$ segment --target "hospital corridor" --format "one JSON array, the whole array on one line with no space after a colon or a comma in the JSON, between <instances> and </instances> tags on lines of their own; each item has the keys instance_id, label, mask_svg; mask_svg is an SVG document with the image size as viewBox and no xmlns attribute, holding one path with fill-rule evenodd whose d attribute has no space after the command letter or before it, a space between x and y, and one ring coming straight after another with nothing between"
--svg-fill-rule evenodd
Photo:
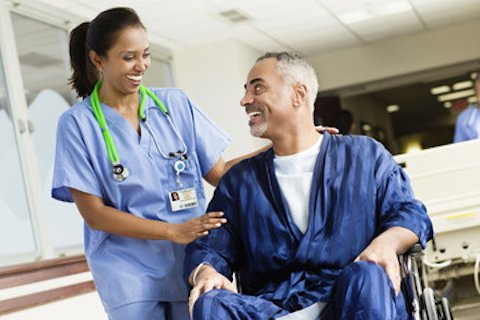
<instances>
[{"instance_id":1,"label":"hospital corridor","mask_svg":"<svg viewBox=\"0 0 480 320\"><path fill-rule=\"evenodd\" d=\"M319 277L318 291L337 275L338 252L353 256L348 265L361 261L361 242L345 238L344 245L312 254L336 261L324 264L325 270L297 270L293 265L263 275L276 280L260 289L265 279L244 279L240 268L251 268L228 254L253 257L270 244L269 258L276 262L286 258L288 245L275 247L268 242L286 235L292 240L311 233L314 210L310 199L322 199L321 208L330 214L350 207L342 199L364 199L351 214L383 210L382 195L396 203L389 210L402 212L403 225L395 217L375 232L375 238L395 227L410 226L419 243L393 255L398 258L399 292L409 320L480 320L480 0L79 0L0 0L0 277L0 320L88 320L189 319L189 292L213 265L207 259L222 260L199 251L208 237L218 235L219 256L227 261L234 275L226 291L257 292L280 305L276 293L295 289L280 283L288 277L296 284ZM279 145L302 131L290 123L304 103L312 106L308 114L319 138L315 145L293 139L297 153L281 153ZM327 320L330 300L305 303L306 292L292 310L278 312L272 319ZM276 236L263 216L234 221L218 207L265 213L264 199L273 208L269 215L286 214L278 219L292 224ZM247 175L249 160L265 157L268 178ZM364 179L358 188L350 182L369 168L369 161L378 161L375 179ZM378 217L355 226L342 221L356 236L380 222ZM395 165L385 183L381 179L387 165L372 157L378 153ZM219 234L225 230L247 250L238 249ZM392 294L397 285L385 264L377 263L386 272ZM426 221L405 218L407 210L422 212ZM251 251L235 232L259 242ZM358 163L345 161L357 151L368 155ZM335 233L340 222L336 224L317 232ZM310 152L319 157L326 151L325 160L312 160ZM246 188L258 178L258 190ZM338 146L352 142L352 147L346 151ZM325 172L335 169L338 174L330 177ZM320 197L309 196L318 187ZM247 181L235 182L235 174ZM185 266L194 259L196 268Z\"/></svg>"}]
</instances>

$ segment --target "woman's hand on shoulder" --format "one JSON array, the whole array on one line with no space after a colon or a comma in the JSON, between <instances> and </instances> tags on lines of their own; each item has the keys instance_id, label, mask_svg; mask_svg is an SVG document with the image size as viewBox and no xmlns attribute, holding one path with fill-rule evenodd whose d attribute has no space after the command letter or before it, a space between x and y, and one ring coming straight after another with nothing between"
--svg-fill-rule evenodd
<instances>
[{"instance_id":1,"label":"woman's hand on shoulder","mask_svg":"<svg viewBox=\"0 0 480 320\"><path fill-rule=\"evenodd\" d=\"M178 224L171 224L170 231L170 240L177 243L183 244L187 244L201 237L205 236L209 234L209 230L219 228L228 221L224 217L224 212L210 212L206 214L196 218L191 219L185 222Z\"/></svg>"},{"instance_id":2,"label":"woman's hand on shoulder","mask_svg":"<svg viewBox=\"0 0 480 320\"><path fill-rule=\"evenodd\" d=\"M334 127L331 127L319 125L314 128L320 133L327 132L333 135L335 135L339 133L339 131L338 129Z\"/></svg>"}]
</instances>

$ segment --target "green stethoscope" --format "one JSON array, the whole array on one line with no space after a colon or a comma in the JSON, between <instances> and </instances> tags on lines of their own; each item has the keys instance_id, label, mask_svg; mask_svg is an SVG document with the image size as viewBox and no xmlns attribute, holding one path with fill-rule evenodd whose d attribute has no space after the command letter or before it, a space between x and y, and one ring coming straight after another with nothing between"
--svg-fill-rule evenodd
<instances>
[{"instance_id":1,"label":"green stethoscope","mask_svg":"<svg viewBox=\"0 0 480 320\"><path fill-rule=\"evenodd\" d=\"M145 125L153 139L156 148L163 158L169 160L177 158L179 159L174 163L174 170L176 171L177 181L178 185L182 185L179 174L185 170L186 166L185 162L188 158L186 145L170 117L167 109L163 102L149 89L142 85L139 88L140 96L139 117ZM179 150L175 152L169 152L168 154L164 154L159 147L155 134L149 125L144 111L145 99L146 95L150 96L162 113L167 119L177 137L183 146L183 150ZM113 177L118 183L123 181L129 176L129 170L122 165L116 148L111 135L102 110L98 93L103 81L99 80L96 84L91 94L90 100L95 117L102 131L107 151L113 170Z\"/></svg>"}]
</instances>

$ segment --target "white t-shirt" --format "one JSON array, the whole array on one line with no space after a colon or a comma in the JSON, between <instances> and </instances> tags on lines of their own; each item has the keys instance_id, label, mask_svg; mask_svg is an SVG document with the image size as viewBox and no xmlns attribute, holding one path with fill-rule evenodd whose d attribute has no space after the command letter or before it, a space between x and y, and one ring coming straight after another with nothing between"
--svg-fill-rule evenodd
<instances>
[{"instance_id":1,"label":"white t-shirt","mask_svg":"<svg viewBox=\"0 0 480 320\"><path fill-rule=\"evenodd\" d=\"M312 146L306 150L292 155L284 156L279 156L275 155L274 164L275 173L281 189L288 205L294 222L304 234L308 225L308 210L314 166L321 146L322 136L320 136L317 142Z\"/></svg>"}]
</instances>

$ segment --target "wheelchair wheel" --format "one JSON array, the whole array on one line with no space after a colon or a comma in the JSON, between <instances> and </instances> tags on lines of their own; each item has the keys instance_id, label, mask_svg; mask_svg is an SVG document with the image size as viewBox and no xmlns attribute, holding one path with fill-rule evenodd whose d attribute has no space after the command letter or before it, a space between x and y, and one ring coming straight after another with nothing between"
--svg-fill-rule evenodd
<instances>
[{"instance_id":1,"label":"wheelchair wheel","mask_svg":"<svg viewBox=\"0 0 480 320\"><path fill-rule=\"evenodd\" d=\"M438 320L438 316L436 306L434 294L434 292L432 288L426 288L423 292L423 303L425 307L428 320Z\"/></svg>"},{"instance_id":2,"label":"wheelchair wheel","mask_svg":"<svg viewBox=\"0 0 480 320\"><path fill-rule=\"evenodd\" d=\"M451 311L449 304L449 302L447 298L443 297L441 300L441 304L443 313L443 315L442 319L447 320L452 320L452 316Z\"/></svg>"}]
</instances>

